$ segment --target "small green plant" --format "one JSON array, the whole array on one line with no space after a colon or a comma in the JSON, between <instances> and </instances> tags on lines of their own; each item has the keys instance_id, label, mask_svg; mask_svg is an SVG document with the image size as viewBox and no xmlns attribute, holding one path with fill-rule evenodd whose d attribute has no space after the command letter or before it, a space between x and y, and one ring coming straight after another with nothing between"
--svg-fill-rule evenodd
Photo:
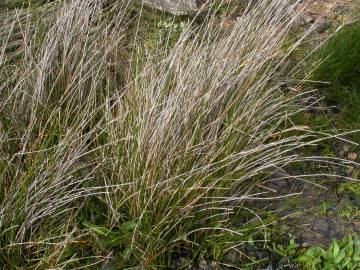
<instances>
[{"instance_id":1,"label":"small green plant","mask_svg":"<svg viewBox=\"0 0 360 270\"><path fill-rule=\"evenodd\" d=\"M144 41L143 44L145 44L147 48L154 52L161 49L162 50L166 48L169 49L173 47L180 37L181 33L186 29L190 22L190 18L186 16L174 16L165 12L159 11L155 11L144 7L140 10L143 15L139 18L140 22L139 24L136 20L131 24L131 29L132 35L136 35ZM133 12L140 12L139 8L133 7Z\"/></svg>"},{"instance_id":2,"label":"small green plant","mask_svg":"<svg viewBox=\"0 0 360 270\"><path fill-rule=\"evenodd\" d=\"M338 191L341 193L345 193L343 192L354 194L352 195L359 196L360 198L360 184L357 182L345 182L347 183L343 183L339 186Z\"/></svg>"},{"instance_id":3,"label":"small green plant","mask_svg":"<svg viewBox=\"0 0 360 270\"><path fill-rule=\"evenodd\" d=\"M355 205L351 203L347 203L349 204L345 204L338 212L338 216L343 219L348 221L352 221L360 218L360 211L358 207Z\"/></svg>"},{"instance_id":4,"label":"small green plant","mask_svg":"<svg viewBox=\"0 0 360 270\"><path fill-rule=\"evenodd\" d=\"M322 201L320 204L319 214L324 215L326 215L329 210L334 204L334 202L332 201Z\"/></svg>"},{"instance_id":5,"label":"small green plant","mask_svg":"<svg viewBox=\"0 0 360 270\"><path fill-rule=\"evenodd\" d=\"M290 233L289 238L289 243L286 245L273 243L273 247L272 250L276 253L290 262L292 256L296 255L300 246L296 241L294 237Z\"/></svg>"},{"instance_id":6,"label":"small green plant","mask_svg":"<svg viewBox=\"0 0 360 270\"><path fill-rule=\"evenodd\" d=\"M298 262L304 265L305 269L314 270L320 269L323 270L346 270L354 270L360 268L360 241L356 235L352 236L346 236L343 240L339 241L334 240L328 250L324 250L324 249L317 246L310 248L297 258Z\"/></svg>"},{"instance_id":7,"label":"small green plant","mask_svg":"<svg viewBox=\"0 0 360 270\"><path fill-rule=\"evenodd\" d=\"M344 196L346 196L354 203L347 203L341 207L341 208L338 214L341 217L351 221L354 220L358 220L360 217L360 210L358 206L360 203L360 184L357 182L347 182L339 185L337 192Z\"/></svg>"},{"instance_id":8,"label":"small green plant","mask_svg":"<svg viewBox=\"0 0 360 270\"><path fill-rule=\"evenodd\" d=\"M120 247L124 241L131 241L132 234L137 225L134 221L129 221L124 223L119 227L111 229L105 226L101 226L93 224L87 222L83 222L83 226L89 230L93 234L94 238L93 242L98 245L105 250L114 249ZM131 246L129 246L116 253L121 255L119 259L123 261L129 261L131 254Z\"/></svg>"},{"instance_id":9,"label":"small green plant","mask_svg":"<svg viewBox=\"0 0 360 270\"><path fill-rule=\"evenodd\" d=\"M181 33L185 28L187 24L185 21L178 21L171 17L169 17L159 21L157 24L156 30L158 35L158 41L167 41L171 45L175 44L179 38Z\"/></svg>"}]
</instances>

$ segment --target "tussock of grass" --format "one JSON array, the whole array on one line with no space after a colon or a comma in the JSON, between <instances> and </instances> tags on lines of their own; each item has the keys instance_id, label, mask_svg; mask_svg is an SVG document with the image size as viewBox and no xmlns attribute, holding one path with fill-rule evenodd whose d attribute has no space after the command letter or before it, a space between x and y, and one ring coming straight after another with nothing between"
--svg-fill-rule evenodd
<instances>
[{"instance_id":1,"label":"tussock of grass","mask_svg":"<svg viewBox=\"0 0 360 270\"><path fill-rule=\"evenodd\" d=\"M360 22L355 22L345 26L338 31L321 49L316 55L320 58L325 59L323 64L315 71L314 76L316 79L335 83L340 83L344 85L351 85L352 83L360 80L360 46L359 42L360 36Z\"/></svg>"},{"instance_id":2,"label":"tussock of grass","mask_svg":"<svg viewBox=\"0 0 360 270\"><path fill-rule=\"evenodd\" d=\"M315 80L329 82L330 86L325 90L323 92L329 102L338 106L344 113L344 119L355 128L359 128L360 118L360 50L360 22L355 22L345 26L336 33L334 35L320 50L315 57L324 61L314 73Z\"/></svg>"},{"instance_id":3,"label":"tussock of grass","mask_svg":"<svg viewBox=\"0 0 360 270\"><path fill-rule=\"evenodd\" d=\"M75 269L96 267L110 256L114 255L117 269L135 266L154 270L167 265L175 253L212 257L219 260L229 249L239 252L249 230L262 231L264 226L252 226L258 215L237 227L232 226L239 210L246 211L245 203L254 200L271 200L271 194L256 190L257 184L279 175L273 172L300 158L294 151L304 145L310 136L297 127L288 128L287 120L302 109L307 100L296 90L283 88L285 64L289 52L283 50L282 44L291 26L294 7L281 0L263 0L241 17L233 27L225 31L210 17L204 25L185 27L174 47L159 47L155 53L148 53L136 39L129 39L127 30L134 21L128 22L130 10L127 1L110 5L102 1L74 0L57 6L54 19L42 28L30 23L24 26L23 41L14 54L5 53L1 59L0 140L0 263L6 268L48 269L52 268ZM8 43L3 41L3 52L8 50ZM292 84L289 73L286 82ZM12 37L11 27L7 36Z\"/></svg>"}]
</instances>

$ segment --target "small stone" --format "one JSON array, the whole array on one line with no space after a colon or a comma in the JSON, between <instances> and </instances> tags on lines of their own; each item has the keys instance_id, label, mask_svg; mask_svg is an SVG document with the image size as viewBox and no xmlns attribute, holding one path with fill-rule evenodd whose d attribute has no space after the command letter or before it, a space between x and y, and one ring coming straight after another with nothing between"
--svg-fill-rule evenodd
<instances>
[{"instance_id":1,"label":"small stone","mask_svg":"<svg viewBox=\"0 0 360 270\"><path fill-rule=\"evenodd\" d=\"M314 238L315 240L314 235L314 233L310 230L306 231L303 231L300 236L303 242L306 243L310 243L310 246L312 242L313 243Z\"/></svg>"},{"instance_id":2,"label":"small stone","mask_svg":"<svg viewBox=\"0 0 360 270\"><path fill-rule=\"evenodd\" d=\"M238 263L240 258L239 259L239 255L234 251L230 251L226 253L224 257L226 263L234 264Z\"/></svg>"},{"instance_id":3,"label":"small stone","mask_svg":"<svg viewBox=\"0 0 360 270\"><path fill-rule=\"evenodd\" d=\"M203 1L191 0L180 0L176 1L162 0L142 0L141 2L150 7L169 12L175 15L183 15L196 13L199 9Z\"/></svg>"},{"instance_id":4,"label":"small stone","mask_svg":"<svg viewBox=\"0 0 360 270\"><path fill-rule=\"evenodd\" d=\"M329 225L329 224L326 219L320 219L320 218L316 220L314 226L313 225L313 230L319 232L326 232L328 231L330 226Z\"/></svg>"},{"instance_id":5,"label":"small stone","mask_svg":"<svg viewBox=\"0 0 360 270\"><path fill-rule=\"evenodd\" d=\"M356 153L352 152L347 155L347 159L351 161L355 161L357 159L358 155Z\"/></svg>"},{"instance_id":6,"label":"small stone","mask_svg":"<svg viewBox=\"0 0 360 270\"><path fill-rule=\"evenodd\" d=\"M207 270L208 269L207 264L208 263L204 260L201 260L198 265L198 269L203 270Z\"/></svg>"},{"instance_id":7,"label":"small stone","mask_svg":"<svg viewBox=\"0 0 360 270\"><path fill-rule=\"evenodd\" d=\"M113 257L110 257L110 258L104 261L101 267L101 270L115 270L115 262Z\"/></svg>"},{"instance_id":8,"label":"small stone","mask_svg":"<svg viewBox=\"0 0 360 270\"><path fill-rule=\"evenodd\" d=\"M305 23L309 24L314 22L315 21L314 18L309 15L304 15L303 18Z\"/></svg>"},{"instance_id":9,"label":"small stone","mask_svg":"<svg viewBox=\"0 0 360 270\"><path fill-rule=\"evenodd\" d=\"M350 11L348 10L352 8L343 3L340 3L334 7L332 11L335 14L340 14Z\"/></svg>"},{"instance_id":10,"label":"small stone","mask_svg":"<svg viewBox=\"0 0 360 270\"><path fill-rule=\"evenodd\" d=\"M212 260L209 264L209 269L212 270L220 270L221 268L218 263L217 263L213 261Z\"/></svg>"},{"instance_id":11,"label":"small stone","mask_svg":"<svg viewBox=\"0 0 360 270\"><path fill-rule=\"evenodd\" d=\"M327 21L329 20L322 18L324 19L320 19L316 21L317 27L317 31L320 33L324 33L330 26L329 22Z\"/></svg>"}]
</instances>

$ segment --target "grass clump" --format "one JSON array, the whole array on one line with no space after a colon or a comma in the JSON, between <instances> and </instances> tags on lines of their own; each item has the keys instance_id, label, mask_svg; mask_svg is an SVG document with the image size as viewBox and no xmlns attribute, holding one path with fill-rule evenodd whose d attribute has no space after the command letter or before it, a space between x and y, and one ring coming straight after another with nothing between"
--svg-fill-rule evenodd
<instances>
[{"instance_id":1,"label":"grass clump","mask_svg":"<svg viewBox=\"0 0 360 270\"><path fill-rule=\"evenodd\" d=\"M324 59L324 63L315 71L314 76L317 79L334 83L340 83L344 85L350 85L354 82L358 81L360 76L360 46L358 42L360 38L360 22L355 22L345 26L337 31L333 36L318 53L318 56Z\"/></svg>"},{"instance_id":2,"label":"grass clump","mask_svg":"<svg viewBox=\"0 0 360 270\"><path fill-rule=\"evenodd\" d=\"M329 82L330 86L323 91L329 103L337 106L344 112L344 120L348 123L352 124L354 128L359 128L360 118L360 50L360 22L356 22L345 26L339 30L334 35L321 49L317 55L318 58L324 60L314 74L314 80Z\"/></svg>"},{"instance_id":3,"label":"grass clump","mask_svg":"<svg viewBox=\"0 0 360 270\"><path fill-rule=\"evenodd\" d=\"M291 26L295 7L280 0L262 0L240 17L233 26L225 31L210 16L203 25L182 25L176 40L167 39L154 51L147 51L137 36L130 38L128 32L141 18L134 14L128 2L89 1L75 0L56 4L54 16L43 29L29 22L22 34L22 42L9 53L8 42L13 36L14 26L2 29L9 38L2 41L1 76L0 123L0 264L6 268L47 269L51 268L74 269L95 269L111 257L118 269L137 267L144 269L157 269L170 266L173 256L204 257L219 260L230 250L240 255L248 234L264 234L267 228L256 212L247 207L248 202L273 199L269 189L261 189L261 183L271 180L291 178L281 170L290 163L303 160L295 150L307 144L311 135L296 126L288 126L288 119L302 110L308 99L294 88L284 89L285 62L293 47L284 52L282 44ZM246 211L252 218L239 220L238 213ZM11 26L22 22L16 19L7 21ZM291 86L292 79L288 73L285 81Z\"/></svg>"}]
</instances>

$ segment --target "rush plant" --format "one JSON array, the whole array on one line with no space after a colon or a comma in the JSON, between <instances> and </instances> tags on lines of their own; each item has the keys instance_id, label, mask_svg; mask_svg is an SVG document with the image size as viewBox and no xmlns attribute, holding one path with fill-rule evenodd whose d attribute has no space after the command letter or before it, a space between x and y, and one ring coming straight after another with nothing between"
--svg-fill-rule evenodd
<instances>
[{"instance_id":1,"label":"rush plant","mask_svg":"<svg viewBox=\"0 0 360 270\"><path fill-rule=\"evenodd\" d=\"M98 269L100 264L113 259L117 269L136 267L144 269L158 269L169 265L174 254L185 254L193 257L206 256L221 260L223 254L231 250L239 253L250 231L264 233L266 226L246 204L256 201L272 200L273 195L261 184L270 180L290 178L282 168L293 162L304 162L298 149L317 140L316 134L288 124L292 116L303 110L308 96L298 90L286 68L286 60L297 44L285 50L282 45L292 24L296 4L281 0L262 0L245 12L228 30L210 15L203 24L189 23L183 27L177 41L169 48L169 42L155 51L148 52L138 37L131 37L128 30L139 21L140 14L135 15L127 1L73 0L53 4L53 14L35 23L31 16L7 18L7 26L0 28L2 49L0 62L0 264L6 269ZM246 211L253 216L245 221L238 219L238 213ZM21 43L11 43L20 32Z\"/></svg>"}]
</instances>

